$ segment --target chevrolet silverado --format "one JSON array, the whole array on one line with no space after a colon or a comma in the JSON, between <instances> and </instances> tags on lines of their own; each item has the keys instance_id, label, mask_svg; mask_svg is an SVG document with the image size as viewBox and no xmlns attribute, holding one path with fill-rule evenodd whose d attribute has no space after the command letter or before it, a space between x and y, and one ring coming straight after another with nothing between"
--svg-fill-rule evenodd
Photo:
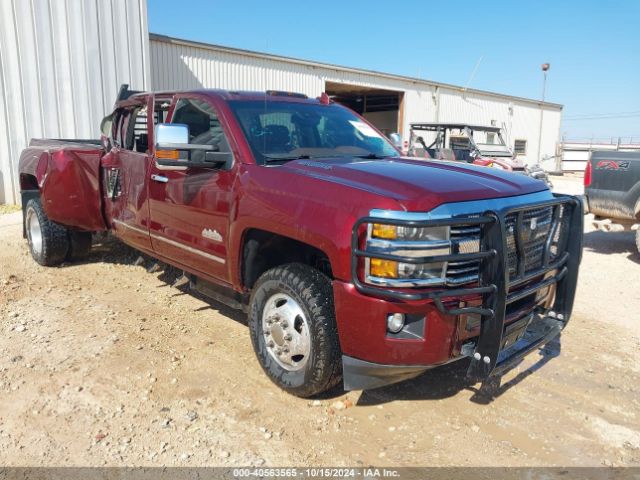
<instances>
[{"instance_id":1,"label":"chevrolet silverado","mask_svg":"<svg viewBox=\"0 0 640 480\"><path fill-rule=\"evenodd\" d=\"M428 369L467 357L469 378L477 382L501 373L559 334L571 317L581 256L583 211L579 198L552 194L543 182L512 173L460 163L403 158L378 130L349 109L332 102L325 93L315 100L295 93L204 90L173 92L133 92L123 85L112 113L103 120L101 141L36 140L20 155L20 175L25 236L35 262L51 267L85 254L91 247L92 233L108 231L127 244L183 271L193 289L248 312L249 333L259 364L274 383L297 396L310 397L342 383L345 389L369 389L414 377Z\"/></svg>"}]
</instances>

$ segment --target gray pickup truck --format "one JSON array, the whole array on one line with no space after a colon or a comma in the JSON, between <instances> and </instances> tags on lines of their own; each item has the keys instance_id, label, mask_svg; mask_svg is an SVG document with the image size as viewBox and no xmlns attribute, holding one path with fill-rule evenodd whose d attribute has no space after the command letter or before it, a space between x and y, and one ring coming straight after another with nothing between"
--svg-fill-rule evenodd
<instances>
[{"instance_id":1,"label":"gray pickup truck","mask_svg":"<svg viewBox=\"0 0 640 480\"><path fill-rule=\"evenodd\" d=\"M589 212L594 214L593 226L598 229L606 231L613 231L636 230L636 245L640 253L640 151L619 152L605 151L594 151L586 167L584 180L586 205Z\"/></svg>"}]
</instances>

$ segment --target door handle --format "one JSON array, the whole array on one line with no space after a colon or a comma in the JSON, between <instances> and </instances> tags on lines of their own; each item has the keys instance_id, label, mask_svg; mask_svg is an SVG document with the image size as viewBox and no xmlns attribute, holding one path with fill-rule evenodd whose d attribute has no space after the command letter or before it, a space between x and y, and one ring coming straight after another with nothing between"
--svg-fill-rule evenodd
<instances>
[{"instance_id":1,"label":"door handle","mask_svg":"<svg viewBox=\"0 0 640 480\"><path fill-rule=\"evenodd\" d=\"M154 174L152 174L151 177L152 180L162 183L166 183L170 180L166 177Z\"/></svg>"}]
</instances>

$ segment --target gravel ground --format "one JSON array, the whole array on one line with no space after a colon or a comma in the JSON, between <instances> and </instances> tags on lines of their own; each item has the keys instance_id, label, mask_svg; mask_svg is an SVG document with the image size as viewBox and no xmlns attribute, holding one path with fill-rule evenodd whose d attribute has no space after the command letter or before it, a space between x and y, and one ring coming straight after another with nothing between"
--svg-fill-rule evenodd
<instances>
[{"instance_id":1,"label":"gravel ground","mask_svg":"<svg viewBox=\"0 0 640 480\"><path fill-rule=\"evenodd\" d=\"M21 235L20 214L0 215L0 450L1 466L202 466L365 465L410 466L470 465L479 466L640 466L640 337L637 326L640 303L640 262L631 234L586 232L586 242L574 317L559 341L528 357L497 386L485 392L464 380L465 364L460 363L437 369L409 382L372 391L345 393L338 389L318 400L302 400L283 393L266 379L253 355L244 316L170 285L172 271L148 273L143 265L133 265L138 255L113 239L97 245L87 261L54 268L41 268L31 259ZM553 179L558 190L579 189L579 180Z\"/></svg>"}]
</instances>

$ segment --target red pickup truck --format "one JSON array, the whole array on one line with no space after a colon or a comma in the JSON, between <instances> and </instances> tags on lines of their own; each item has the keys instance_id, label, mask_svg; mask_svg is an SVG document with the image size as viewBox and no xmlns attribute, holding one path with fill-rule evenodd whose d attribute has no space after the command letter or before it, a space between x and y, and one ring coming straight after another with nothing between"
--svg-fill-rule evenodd
<instances>
[{"instance_id":1,"label":"red pickup truck","mask_svg":"<svg viewBox=\"0 0 640 480\"><path fill-rule=\"evenodd\" d=\"M329 100L325 94L315 100L299 94L270 91L265 93L209 90L147 93L122 88L112 114L103 121L103 139L99 142L36 140L24 151L19 162L25 233L33 258L42 265L54 266L84 253L91 247L91 233L109 231L128 245L184 271L193 289L248 312L250 336L261 367L278 386L298 396L313 396L344 381L344 389L368 389L411 378L432 367L467 358L469 378L478 381L505 371L527 354L556 336L570 320L582 247L582 206L578 198L552 194L543 182L520 175L464 164L403 158L382 134L354 112Z\"/></svg>"}]
</instances>

